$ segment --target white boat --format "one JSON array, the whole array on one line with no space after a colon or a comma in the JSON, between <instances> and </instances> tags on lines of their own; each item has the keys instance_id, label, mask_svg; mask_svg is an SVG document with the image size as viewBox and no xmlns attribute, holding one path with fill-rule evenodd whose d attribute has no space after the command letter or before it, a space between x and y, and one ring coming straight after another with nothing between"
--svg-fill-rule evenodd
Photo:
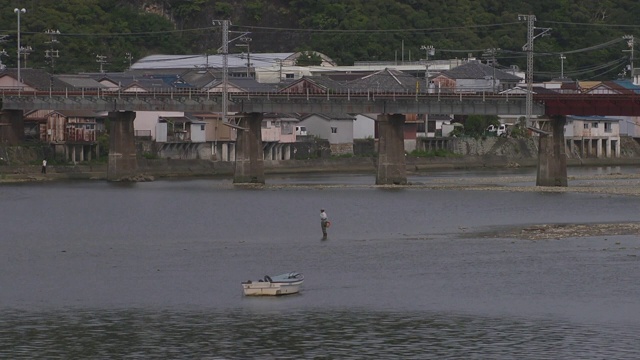
<instances>
[{"instance_id":1,"label":"white boat","mask_svg":"<svg viewBox=\"0 0 640 360\"><path fill-rule=\"evenodd\" d=\"M296 272L292 272L274 276L266 276L262 279L255 281L248 280L242 283L244 295L249 296L273 296L293 294L298 293L305 277L301 274Z\"/></svg>"}]
</instances>

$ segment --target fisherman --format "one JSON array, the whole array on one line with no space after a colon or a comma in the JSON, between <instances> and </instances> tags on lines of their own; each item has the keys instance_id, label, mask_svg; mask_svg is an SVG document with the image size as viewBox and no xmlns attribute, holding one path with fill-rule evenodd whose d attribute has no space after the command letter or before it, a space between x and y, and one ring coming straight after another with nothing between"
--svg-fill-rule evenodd
<instances>
[{"instance_id":1,"label":"fisherman","mask_svg":"<svg viewBox=\"0 0 640 360\"><path fill-rule=\"evenodd\" d=\"M326 239L327 237L327 229L329 222L328 217L324 209L321 209L320 217L321 221L321 227L323 235L323 239Z\"/></svg>"}]
</instances>

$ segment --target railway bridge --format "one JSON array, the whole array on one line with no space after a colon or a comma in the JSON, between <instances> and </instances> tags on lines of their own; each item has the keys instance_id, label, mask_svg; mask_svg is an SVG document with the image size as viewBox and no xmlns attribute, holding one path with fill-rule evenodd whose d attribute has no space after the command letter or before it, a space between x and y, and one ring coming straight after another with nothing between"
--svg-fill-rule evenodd
<instances>
[{"instance_id":1,"label":"railway bridge","mask_svg":"<svg viewBox=\"0 0 640 360\"><path fill-rule=\"evenodd\" d=\"M262 149L261 124L264 113L378 113L379 152L376 175L376 184L403 184L407 183L403 136L404 114L427 113L470 115L522 115L526 113L526 95L482 93L464 93L430 94L406 92L364 91L329 92L324 94L264 92L260 93L234 92L224 98L222 92L210 92L198 89L159 89L149 92L132 92L96 90L79 90L74 88L25 91L11 89L1 91L2 109L0 120L0 137L6 141L15 142L22 138L22 118L24 111L44 109L49 110L88 110L108 112L111 121L108 178L114 180L137 174L137 165L133 124L136 111L170 111L227 113L234 122L238 132L234 183L265 183ZM536 185L541 186L567 186L566 159L563 130L567 115L640 115L640 95L543 94L533 96L532 115L543 115L549 118L542 129L535 129L539 134L539 157Z\"/></svg>"}]
</instances>

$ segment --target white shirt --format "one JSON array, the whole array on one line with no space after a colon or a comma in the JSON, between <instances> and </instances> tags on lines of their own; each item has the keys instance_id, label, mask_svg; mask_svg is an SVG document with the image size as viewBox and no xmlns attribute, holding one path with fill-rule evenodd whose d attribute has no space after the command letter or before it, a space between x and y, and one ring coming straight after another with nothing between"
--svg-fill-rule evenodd
<instances>
[{"instance_id":1,"label":"white shirt","mask_svg":"<svg viewBox=\"0 0 640 360\"><path fill-rule=\"evenodd\" d=\"M328 216L327 216L326 212L322 211L320 215L321 221L325 221L328 220Z\"/></svg>"},{"instance_id":2,"label":"white shirt","mask_svg":"<svg viewBox=\"0 0 640 360\"><path fill-rule=\"evenodd\" d=\"M46 166L47 165L47 161L45 160L42 161L42 166Z\"/></svg>"}]
</instances>

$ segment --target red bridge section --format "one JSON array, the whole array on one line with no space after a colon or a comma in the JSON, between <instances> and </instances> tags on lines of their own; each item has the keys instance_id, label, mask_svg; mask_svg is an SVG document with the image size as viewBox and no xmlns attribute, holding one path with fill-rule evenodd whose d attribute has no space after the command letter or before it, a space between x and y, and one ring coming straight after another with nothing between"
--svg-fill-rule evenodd
<instances>
[{"instance_id":1,"label":"red bridge section","mask_svg":"<svg viewBox=\"0 0 640 360\"><path fill-rule=\"evenodd\" d=\"M640 94L537 94L532 96L534 101L545 104L545 114L550 116L557 115L604 116L640 116Z\"/></svg>"}]
</instances>

